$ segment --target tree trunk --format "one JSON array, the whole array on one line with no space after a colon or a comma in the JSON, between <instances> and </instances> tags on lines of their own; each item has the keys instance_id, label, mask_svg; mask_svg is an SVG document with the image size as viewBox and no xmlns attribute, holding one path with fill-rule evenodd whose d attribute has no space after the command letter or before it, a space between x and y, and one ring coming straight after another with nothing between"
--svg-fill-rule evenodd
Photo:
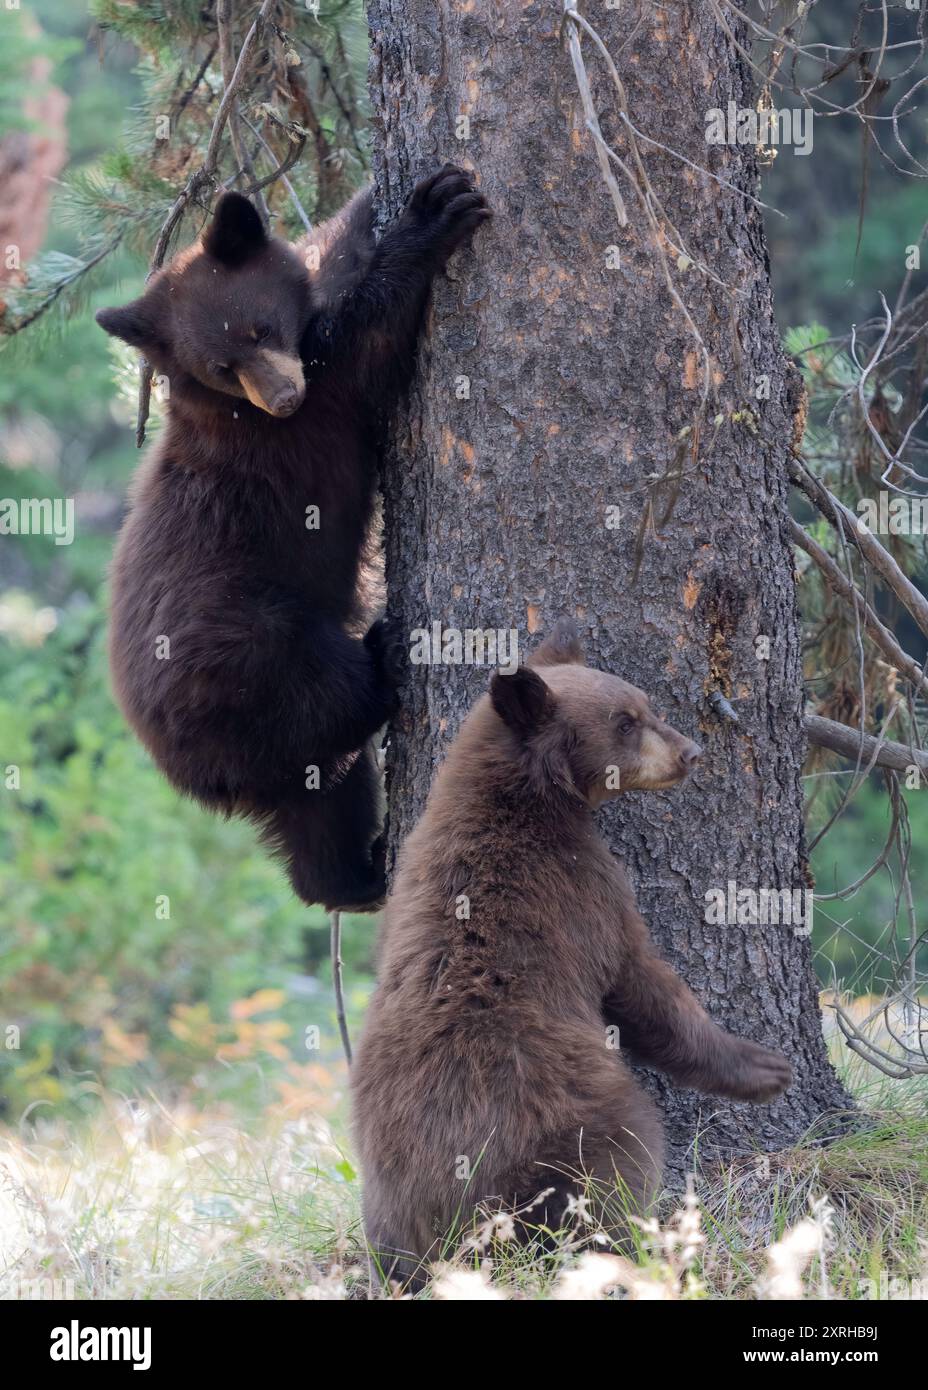
<instances>
[{"instance_id":1,"label":"tree trunk","mask_svg":"<svg viewBox=\"0 0 928 1390\"><path fill-rule=\"evenodd\" d=\"M651 479L676 467L679 432L695 420L701 391L700 349L672 300L635 192L622 185L630 222L621 230L588 133L557 5L445 0L369 0L376 176L387 215L396 215L416 178L447 159L472 167L496 215L436 287L416 381L383 465L388 603L405 627L517 628L523 651L562 614L573 614L587 640L588 660L645 688L669 722L704 745L702 766L681 790L622 798L603 818L603 831L627 867L656 942L722 1026L782 1049L794 1064L795 1081L786 1097L768 1108L705 1099L649 1079L666 1112L671 1175L678 1179L698 1129L700 1157L782 1148L847 1097L826 1059L808 938L786 926L711 926L703 919L708 888L805 888L808 878L802 830L802 684L792 553L784 522L795 397L772 311L763 225L755 205L655 147L641 144L648 175L687 246L734 294L670 257L670 272L711 357L712 392L695 462L687 436L682 486L670 519L662 520L660 499L636 555ZM620 69L636 128L756 196L757 174L753 148L706 146L706 108L753 104L746 65L706 7L697 2L669 11L642 2L589 13ZM421 813L431 779L468 707L487 686L488 671L464 665L412 666L388 760L391 855ZM628 155L612 85L589 39L582 44L603 134L623 158ZM737 724L714 712L714 691L731 700ZM756 637L769 636L769 660L757 656ZM760 376L770 379L770 399L756 398Z\"/></svg>"}]
</instances>

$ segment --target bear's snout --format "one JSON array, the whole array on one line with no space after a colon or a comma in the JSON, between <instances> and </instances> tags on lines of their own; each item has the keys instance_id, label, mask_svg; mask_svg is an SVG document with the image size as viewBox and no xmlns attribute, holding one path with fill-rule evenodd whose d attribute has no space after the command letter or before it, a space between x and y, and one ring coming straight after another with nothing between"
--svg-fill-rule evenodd
<instances>
[{"instance_id":1,"label":"bear's snout","mask_svg":"<svg viewBox=\"0 0 928 1390\"><path fill-rule=\"evenodd\" d=\"M296 387L288 384L276 395L272 399L269 404L269 413L279 418L283 418L292 415L302 402L305 393Z\"/></svg>"},{"instance_id":2,"label":"bear's snout","mask_svg":"<svg viewBox=\"0 0 928 1390\"><path fill-rule=\"evenodd\" d=\"M260 349L237 369L238 378L248 400L255 406L276 418L285 418L293 414L303 402L305 395L305 382L302 364L299 357L272 349Z\"/></svg>"},{"instance_id":3,"label":"bear's snout","mask_svg":"<svg viewBox=\"0 0 928 1390\"><path fill-rule=\"evenodd\" d=\"M702 749L698 744L691 740L686 740L679 753L679 761L684 770L684 774L688 774L699 760L702 755Z\"/></svg>"}]
</instances>

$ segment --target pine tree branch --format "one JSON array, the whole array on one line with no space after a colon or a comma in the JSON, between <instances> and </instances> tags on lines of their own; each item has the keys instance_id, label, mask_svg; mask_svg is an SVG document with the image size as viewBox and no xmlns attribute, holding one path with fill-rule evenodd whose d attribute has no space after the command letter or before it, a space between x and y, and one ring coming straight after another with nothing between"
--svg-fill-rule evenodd
<instances>
[{"instance_id":1,"label":"pine tree branch","mask_svg":"<svg viewBox=\"0 0 928 1390\"><path fill-rule=\"evenodd\" d=\"M359 140L354 112L350 103L343 98L337 86L330 66L327 62L323 52L307 40L302 38L294 38L293 42L305 48L318 64L321 76L331 91L342 116L348 128L355 151L364 169L369 167L369 159ZM286 37L285 32L275 25L278 36L282 38ZM341 31L336 31L337 42L341 42Z\"/></svg>"},{"instance_id":2,"label":"pine tree branch","mask_svg":"<svg viewBox=\"0 0 928 1390\"><path fill-rule=\"evenodd\" d=\"M882 766L901 773L915 766L924 777L928 778L928 753L893 741L880 740L841 723L815 715L807 715L804 720L805 732L810 743L838 754L855 763L859 761L864 766Z\"/></svg>"},{"instance_id":3,"label":"pine tree branch","mask_svg":"<svg viewBox=\"0 0 928 1390\"><path fill-rule=\"evenodd\" d=\"M125 234L125 228L88 260L82 263L73 271L59 281L40 303L27 313L25 317L10 325L3 324L0 336L9 338L29 327L48 311L66 290L98 265L120 245Z\"/></svg>"},{"instance_id":4,"label":"pine tree branch","mask_svg":"<svg viewBox=\"0 0 928 1390\"><path fill-rule=\"evenodd\" d=\"M197 70L192 80L183 92L179 100L173 108L172 117L172 128L189 103L204 77L216 54L216 45L212 44L208 49Z\"/></svg>"},{"instance_id":5,"label":"pine tree branch","mask_svg":"<svg viewBox=\"0 0 928 1390\"><path fill-rule=\"evenodd\" d=\"M230 79L226 85L221 103L211 133L202 170L208 179L213 179L218 163L222 136L245 78L250 55L266 23L268 14L276 0L265 0L246 36Z\"/></svg>"}]
</instances>

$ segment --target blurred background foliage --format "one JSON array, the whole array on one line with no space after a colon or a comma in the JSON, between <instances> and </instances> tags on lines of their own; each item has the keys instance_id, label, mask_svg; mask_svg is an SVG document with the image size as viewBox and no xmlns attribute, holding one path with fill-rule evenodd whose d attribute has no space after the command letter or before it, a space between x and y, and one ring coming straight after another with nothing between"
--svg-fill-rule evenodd
<instances>
[{"instance_id":1,"label":"blurred background foliage","mask_svg":"<svg viewBox=\"0 0 928 1390\"><path fill-rule=\"evenodd\" d=\"M137 367L93 323L92 310L139 292L155 233L212 119L190 101L176 146L154 158L147 132L182 71L193 72L204 57L202 15L212 7L180 0L97 1L91 14L75 0L33 0L28 13L0 10L0 141L31 124L22 107L29 63L37 52L54 64L46 79L67 97L59 175L28 276L0 283L3 314L16 319L44 300L70 263L78 270L113 240L117 245L91 271L79 273L33 326L9 340L0 363L0 497L75 497L78 538L68 547L44 537L0 536L0 1105L13 1120L32 1102L92 1105L99 1079L115 1089L179 1090L203 1103L233 1093L236 1105L260 1104L295 1087L326 1089L325 1064L339 1055L328 975L328 920L294 901L280 870L257 849L251 828L210 817L169 789L126 728L109 695L105 656L106 566L137 457L133 436ZM853 121L818 121L810 158L783 153L765 176L763 196L789 216L769 219L777 306L783 328L820 321L836 333L876 310L879 289L891 300L904 273L903 247L917 240L924 213L924 185L904 178L877 158L869 163L869 208L856 255L861 138ZM292 32L318 128L292 178L297 198L313 220L336 207L366 174L365 91L366 35L361 0L331 0L321 21L292 5ZM815 924L822 983L836 977L861 993L877 987L856 940L874 941L892 917L893 877L885 871ZM816 853L814 869L824 891L851 881L878 855L889 823L889 804L877 783L863 792ZM374 922L358 917L345 922L345 961L353 1023L357 1024L372 974ZM927 882L925 793L910 796L916 888ZM271 209L288 232L300 229L296 204L278 184ZM813 775L812 825L828 814L835 793ZM214 96L219 76L213 63L206 82Z\"/></svg>"},{"instance_id":2,"label":"blurred background foliage","mask_svg":"<svg viewBox=\"0 0 928 1390\"><path fill-rule=\"evenodd\" d=\"M142 287L154 238L173 197L173 184L158 185L143 131L165 107L163 87L182 59L193 72L203 56L189 41L201 23L202 5L100 3L92 8L113 27L102 27L74 0L37 0L28 13L0 11L0 76L23 77L32 54L54 55L53 83L67 95L66 162L51 202L41 248L25 286L0 285L7 316L27 311L55 282L62 256L81 264L136 211L139 227L32 326L7 342L0 368L0 497L74 497L77 540L61 547L45 536L0 536L0 1107L13 1119L32 1101L93 1103L98 1078L117 1088L183 1089L204 1103L233 1091L236 1104L259 1104L293 1084L322 1084L322 1063L341 1056L328 981L328 917L295 902L281 870L257 848L252 828L209 816L171 791L127 729L109 693L105 647L106 568L137 457L133 430L138 379L135 357L111 343L92 320L95 308L131 298ZM324 26L304 10L294 34L306 33L307 84L313 99L330 165L320 181L316 159L305 156L292 175L293 188L312 221L338 206L364 177L364 147L346 136L343 116L310 51L322 54L340 94L364 90L366 31L360 4L333 4ZM345 918L343 949L351 1004L357 1020L372 974L372 918ZM24 124L20 87L0 107L0 140ZM294 204L285 197L275 209L288 233L300 230ZM192 151L202 150L203 121L177 130Z\"/></svg>"}]
</instances>

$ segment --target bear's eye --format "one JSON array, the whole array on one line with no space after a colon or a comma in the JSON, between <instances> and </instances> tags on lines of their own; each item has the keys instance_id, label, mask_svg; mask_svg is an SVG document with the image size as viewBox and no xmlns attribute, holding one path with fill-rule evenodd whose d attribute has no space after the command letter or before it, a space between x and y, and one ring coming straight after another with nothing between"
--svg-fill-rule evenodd
<instances>
[{"instance_id":1,"label":"bear's eye","mask_svg":"<svg viewBox=\"0 0 928 1390\"><path fill-rule=\"evenodd\" d=\"M623 714L618 717L616 721L616 728L620 735L627 736L634 729L636 721L633 717L627 714Z\"/></svg>"},{"instance_id":2,"label":"bear's eye","mask_svg":"<svg viewBox=\"0 0 928 1390\"><path fill-rule=\"evenodd\" d=\"M227 365L210 359L207 364L208 369L210 373L217 376L221 376L230 372L231 368Z\"/></svg>"},{"instance_id":3,"label":"bear's eye","mask_svg":"<svg viewBox=\"0 0 928 1390\"><path fill-rule=\"evenodd\" d=\"M255 326L253 333L254 340L259 343L266 341L271 335L272 329L269 324L262 323Z\"/></svg>"}]
</instances>

